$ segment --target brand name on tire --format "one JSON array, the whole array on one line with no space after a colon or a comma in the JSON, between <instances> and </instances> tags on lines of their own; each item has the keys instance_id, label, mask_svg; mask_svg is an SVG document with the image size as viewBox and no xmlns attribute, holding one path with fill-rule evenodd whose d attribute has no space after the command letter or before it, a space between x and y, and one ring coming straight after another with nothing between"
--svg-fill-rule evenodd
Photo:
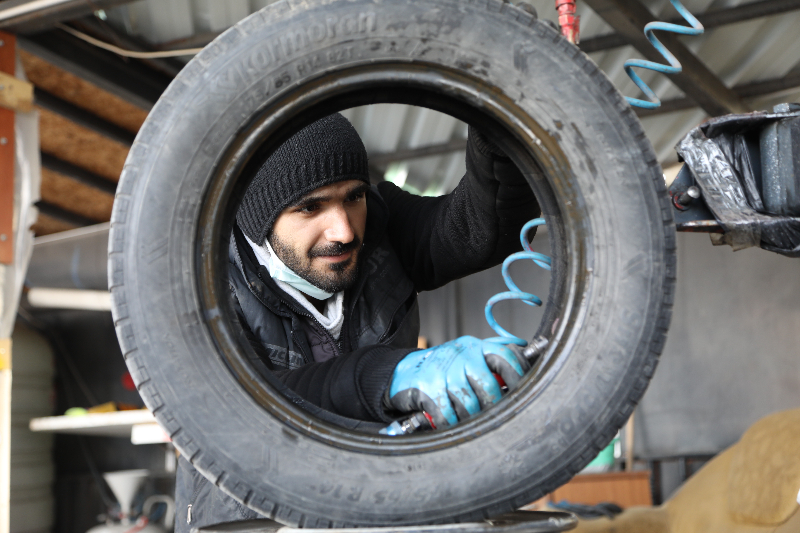
<instances>
[{"instance_id":1,"label":"brand name on tire","mask_svg":"<svg viewBox=\"0 0 800 533\"><path fill-rule=\"evenodd\" d=\"M370 33L377 29L377 17L375 12L368 11L353 15L348 15L340 17L330 15L324 20L315 21L304 28L294 29L283 34L273 40L266 46L275 62L282 58L289 58L313 44L341 36Z\"/></svg>"},{"instance_id":2,"label":"brand name on tire","mask_svg":"<svg viewBox=\"0 0 800 533\"><path fill-rule=\"evenodd\" d=\"M240 61L227 65L224 70L211 78L205 99L197 107L201 115L204 109L214 109L213 99L227 100L231 95L239 92L242 86L250 85L254 80L262 78L264 73L272 66L305 52L310 46L332 38L360 34L368 34L377 30L377 14L373 11L366 11L358 14L339 16L329 15L324 20L320 19L302 28L294 28L268 40L264 40ZM333 63L352 58L353 53L352 46L341 50L328 51L325 55L317 54L303 64L297 67L298 74L303 75L306 70L315 68L324 62ZM273 88L279 89L292 82L292 75L284 70L272 75L265 86L258 89L252 96L255 105L268 96Z\"/></svg>"}]
</instances>

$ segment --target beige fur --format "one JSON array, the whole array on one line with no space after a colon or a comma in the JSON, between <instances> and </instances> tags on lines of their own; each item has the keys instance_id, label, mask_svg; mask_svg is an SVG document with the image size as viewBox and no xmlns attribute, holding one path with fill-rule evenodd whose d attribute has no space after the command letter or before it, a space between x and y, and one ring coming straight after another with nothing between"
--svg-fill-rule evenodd
<instances>
[{"instance_id":1,"label":"beige fur","mask_svg":"<svg viewBox=\"0 0 800 533\"><path fill-rule=\"evenodd\" d=\"M630 508L614 519L581 520L574 532L581 533L800 533L800 506L797 501L800 484L800 408L769 415L755 424L745 433L740 441L716 457L685 483L673 497L659 508Z\"/></svg>"}]
</instances>

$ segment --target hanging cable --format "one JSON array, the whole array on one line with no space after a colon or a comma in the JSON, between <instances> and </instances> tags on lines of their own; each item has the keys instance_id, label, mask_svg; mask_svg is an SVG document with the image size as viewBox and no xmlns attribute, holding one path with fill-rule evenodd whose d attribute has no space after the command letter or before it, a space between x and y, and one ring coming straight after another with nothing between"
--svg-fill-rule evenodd
<instances>
[{"instance_id":1,"label":"hanging cable","mask_svg":"<svg viewBox=\"0 0 800 533\"><path fill-rule=\"evenodd\" d=\"M127 50L105 42L90 36L87 34L65 25L58 23L57 27L86 42L102 49L106 50L124 57L139 59L152 59L176 57L190 55L194 55L200 52L203 48L196 48L175 50L144 52Z\"/></svg>"},{"instance_id":2,"label":"hanging cable","mask_svg":"<svg viewBox=\"0 0 800 533\"><path fill-rule=\"evenodd\" d=\"M629 97L625 97L630 105L648 109L653 109L660 106L661 102L654 92L636 73L632 68L636 67L651 70L665 74L676 74L682 71L682 65L675 57L659 40L655 35L653 31L664 31L679 34L696 36L704 32L703 25L683 6L679 0L669 0L678 12L691 27L665 22L649 22L644 29L645 35L650 42L669 64L667 65L645 60L631 59L624 62L624 68L629 77L645 95L650 101Z\"/></svg>"}]
</instances>

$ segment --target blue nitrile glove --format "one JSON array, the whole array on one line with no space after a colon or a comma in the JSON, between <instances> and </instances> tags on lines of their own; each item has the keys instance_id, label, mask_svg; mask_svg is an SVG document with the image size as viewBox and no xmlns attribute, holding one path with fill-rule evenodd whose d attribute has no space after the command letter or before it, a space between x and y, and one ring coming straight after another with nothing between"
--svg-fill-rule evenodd
<instances>
[{"instance_id":1,"label":"blue nitrile glove","mask_svg":"<svg viewBox=\"0 0 800 533\"><path fill-rule=\"evenodd\" d=\"M388 394L388 403L391 408L403 412L417 412L424 411L430 414L436 427L441 428L456 424L501 399L502 395L500 386L493 372L500 376L509 388L513 388L520 380L529 366L525 357L505 345L468 336L464 336L431 349L416 351L407 355L395 368Z\"/></svg>"}]
</instances>

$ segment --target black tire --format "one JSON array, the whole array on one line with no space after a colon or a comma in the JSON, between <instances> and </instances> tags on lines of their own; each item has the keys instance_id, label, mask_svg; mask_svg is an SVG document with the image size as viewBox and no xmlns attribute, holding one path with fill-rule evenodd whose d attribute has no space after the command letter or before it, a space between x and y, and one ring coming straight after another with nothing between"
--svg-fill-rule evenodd
<instances>
[{"instance_id":1,"label":"black tire","mask_svg":"<svg viewBox=\"0 0 800 533\"><path fill-rule=\"evenodd\" d=\"M156 104L134 143L119 185L112 218L108 268L117 333L129 367L144 400L184 456L204 475L249 507L286 524L309 527L376 526L468 521L511 511L558 487L586 465L626 421L654 372L670 320L675 270L674 226L661 170L636 116L601 71L584 54L530 14L501 1L433 0L384 1L376 0L308 1L275 3L232 27L189 63ZM556 265L543 330L552 340L539 373L490 410L450 430L389 439L337 427L292 404L245 362L252 353L239 339L225 289L226 244L233 206L244 185L236 179L259 144L267 151L302 126L334 110L377 101L392 101L429 106L482 126L525 169L536 159L548 177L530 181L547 219Z\"/></svg>"}]
</instances>

